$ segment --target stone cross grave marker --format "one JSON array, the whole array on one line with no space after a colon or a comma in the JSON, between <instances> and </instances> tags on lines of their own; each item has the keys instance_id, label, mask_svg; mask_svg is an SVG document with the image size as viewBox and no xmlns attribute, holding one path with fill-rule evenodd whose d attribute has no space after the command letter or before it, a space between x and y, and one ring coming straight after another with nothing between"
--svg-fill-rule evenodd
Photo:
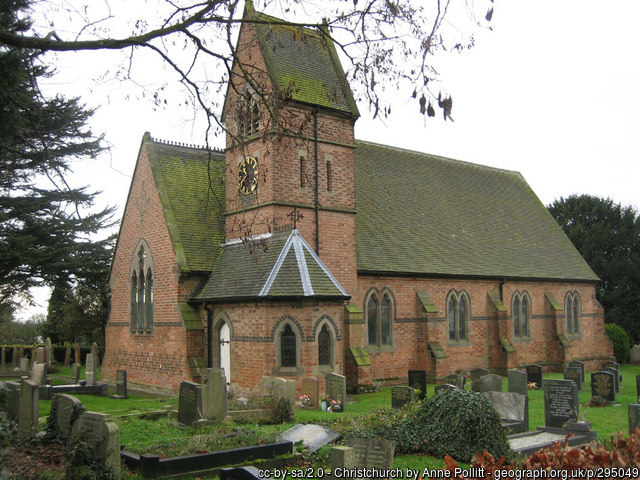
<instances>
[{"instance_id":1,"label":"stone cross grave marker","mask_svg":"<svg viewBox=\"0 0 640 480\"><path fill-rule=\"evenodd\" d=\"M75 363L80 364L81 364L81 350L78 342L75 344L74 353L74 357Z\"/></svg>"},{"instance_id":2,"label":"stone cross grave marker","mask_svg":"<svg viewBox=\"0 0 640 480\"><path fill-rule=\"evenodd\" d=\"M70 366L71 352L71 348L69 344L67 344L65 352L65 356L64 365L65 368L69 368Z\"/></svg>"},{"instance_id":3,"label":"stone cross grave marker","mask_svg":"<svg viewBox=\"0 0 640 480\"><path fill-rule=\"evenodd\" d=\"M616 403L615 394L615 373L605 370L598 372L591 373L591 384L592 396L599 396L606 400L609 405L612 405Z\"/></svg>"},{"instance_id":4,"label":"stone cross grave marker","mask_svg":"<svg viewBox=\"0 0 640 480\"><path fill-rule=\"evenodd\" d=\"M534 364L526 366L527 380L528 383L535 383L538 389L542 387L542 382L543 378L542 367L539 365Z\"/></svg>"},{"instance_id":5,"label":"stone cross grave marker","mask_svg":"<svg viewBox=\"0 0 640 480\"><path fill-rule=\"evenodd\" d=\"M209 420L222 421L227 414L227 387L226 378L224 374L224 370L220 368L208 368L206 372L202 376L202 417Z\"/></svg>"},{"instance_id":6,"label":"stone cross grave marker","mask_svg":"<svg viewBox=\"0 0 640 480\"><path fill-rule=\"evenodd\" d=\"M482 376L489 374L489 370L480 368L481 369L475 369L470 372L471 384L471 390L477 392L478 392L480 387L479 380Z\"/></svg>"},{"instance_id":7,"label":"stone cross grave marker","mask_svg":"<svg viewBox=\"0 0 640 480\"><path fill-rule=\"evenodd\" d=\"M46 364L37 362L33 364L31 372L31 380L38 384L40 386L45 386L46 384L47 368Z\"/></svg>"},{"instance_id":8,"label":"stone cross grave marker","mask_svg":"<svg viewBox=\"0 0 640 480\"><path fill-rule=\"evenodd\" d=\"M355 463L358 468L367 468L383 470L387 470L392 468L395 446L394 442L383 439L368 439L354 438L350 440L350 446L354 448L355 452Z\"/></svg>"},{"instance_id":9,"label":"stone cross grave marker","mask_svg":"<svg viewBox=\"0 0 640 480\"><path fill-rule=\"evenodd\" d=\"M45 352L45 363L49 364L55 361L51 339L48 336L45 340L45 348L44 346Z\"/></svg>"},{"instance_id":10,"label":"stone cross grave marker","mask_svg":"<svg viewBox=\"0 0 640 480\"><path fill-rule=\"evenodd\" d=\"M633 404L628 404L628 421L629 433L631 434L635 428L640 425L640 403Z\"/></svg>"},{"instance_id":11,"label":"stone cross grave marker","mask_svg":"<svg viewBox=\"0 0 640 480\"><path fill-rule=\"evenodd\" d=\"M319 382L317 378L310 377L306 377L302 379L302 394L309 397L309 407L313 408L317 408L319 405L319 401L320 397L319 392Z\"/></svg>"},{"instance_id":12,"label":"stone cross grave marker","mask_svg":"<svg viewBox=\"0 0 640 480\"><path fill-rule=\"evenodd\" d=\"M281 442L290 441L294 443L302 441L305 448L311 452L315 452L325 445L338 439L342 436L330 428L324 426L312 424L297 424L277 436L277 441Z\"/></svg>"},{"instance_id":13,"label":"stone cross grave marker","mask_svg":"<svg viewBox=\"0 0 640 480\"><path fill-rule=\"evenodd\" d=\"M417 393L418 398L423 400L426 398L427 388L427 378L425 370L408 370L408 385L413 388Z\"/></svg>"},{"instance_id":14,"label":"stone cross grave marker","mask_svg":"<svg viewBox=\"0 0 640 480\"><path fill-rule=\"evenodd\" d=\"M585 367L584 362L575 360L570 362L569 361L568 367L570 367L579 368L581 372L581 381L584 385L585 381Z\"/></svg>"},{"instance_id":15,"label":"stone cross grave marker","mask_svg":"<svg viewBox=\"0 0 640 480\"><path fill-rule=\"evenodd\" d=\"M93 354L89 353L86 356L85 378L87 386L92 386L97 385L97 369L96 360Z\"/></svg>"},{"instance_id":16,"label":"stone cross grave marker","mask_svg":"<svg viewBox=\"0 0 640 480\"><path fill-rule=\"evenodd\" d=\"M53 397L51 405L56 406L51 410L55 410L55 422L56 432L61 439L66 442L68 441L71 435L73 425L78 418L85 412L85 408L78 398L71 395L63 394L58 394Z\"/></svg>"},{"instance_id":17,"label":"stone cross grave marker","mask_svg":"<svg viewBox=\"0 0 640 480\"><path fill-rule=\"evenodd\" d=\"M30 363L28 358L26 357L22 357L20 360L20 370L26 372L28 372L30 367L29 363Z\"/></svg>"},{"instance_id":18,"label":"stone cross grave marker","mask_svg":"<svg viewBox=\"0 0 640 480\"><path fill-rule=\"evenodd\" d=\"M580 368L576 367L567 367L564 371L564 379L571 380L575 382L579 391L582 390L582 376Z\"/></svg>"},{"instance_id":19,"label":"stone cross grave marker","mask_svg":"<svg viewBox=\"0 0 640 480\"><path fill-rule=\"evenodd\" d=\"M18 430L23 433L28 433L38 427L39 410L38 406L39 400L39 384L30 380L22 380L20 390L20 403L18 415Z\"/></svg>"},{"instance_id":20,"label":"stone cross grave marker","mask_svg":"<svg viewBox=\"0 0 640 480\"><path fill-rule=\"evenodd\" d=\"M503 392L503 377L499 375L493 374L482 375L478 380L478 384L479 392L485 392L490 391Z\"/></svg>"},{"instance_id":21,"label":"stone cross grave marker","mask_svg":"<svg viewBox=\"0 0 640 480\"><path fill-rule=\"evenodd\" d=\"M578 391L575 382L571 380L563 380L547 379L543 381L544 397L545 419L545 426L555 428L562 428L567 421L577 421L579 413Z\"/></svg>"},{"instance_id":22,"label":"stone cross grave marker","mask_svg":"<svg viewBox=\"0 0 640 480\"><path fill-rule=\"evenodd\" d=\"M113 474L116 479L119 476L121 463L120 456L120 434L118 426L111 420L107 414L92 412L84 412L72 427L71 440L72 445L80 441L85 442L96 460L103 462L108 470Z\"/></svg>"},{"instance_id":23,"label":"stone cross grave marker","mask_svg":"<svg viewBox=\"0 0 640 480\"><path fill-rule=\"evenodd\" d=\"M527 375L526 373L516 369L508 369L508 392L521 394L522 395L528 395L528 390Z\"/></svg>"},{"instance_id":24,"label":"stone cross grave marker","mask_svg":"<svg viewBox=\"0 0 640 480\"><path fill-rule=\"evenodd\" d=\"M202 419L202 386L190 381L183 381L180 385L179 393L178 416L178 421L184 424L190 425L196 421Z\"/></svg>"},{"instance_id":25,"label":"stone cross grave marker","mask_svg":"<svg viewBox=\"0 0 640 480\"><path fill-rule=\"evenodd\" d=\"M408 386L394 386L391 391L392 407L395 408L401 408L408 403L415 402L415 392L413 388Z\"/></svg>"},{"instance_id":26,"label":"stone cross grave marker","mask_svg":"<svg viewBox=\"0 0 640 480\"><path fill-rule=\"evenodd\" d=\"M444 383L447 384L453 385L460 388L464 388L465 378L462 376L458 374L453 373L446 376L445 379Z\"/></svg>"},{"instance_id":27,"label":"stone cross grave marker","mask_svg":"<svg viewBox=\"0 0 640 480\"><path fill-rule=\"evenodd\" d=\"M74 363L72 367L72 383L77 385L80 379L81 371L81 365L78 363Z\"/></svg>"},{"instance_id":28,"label":"stone cross grave marker","mask_svg":"<svg viewBox=\"0 0 640 480\"><path fill-rule=\"evenodd\" d=\"M630 353L630 359L631 363L636 365L640 364L640 345L635 345L631 348Z\"/></svg>"},{"instance_id":29,"label":"stone cross grave marker","mask_svg":"<svg viewBox=\"0 0 640 480\"><path fill-rule=\"evenodd\" d=\"M334 412L342 412L346 411L346 377L335 373L330 373L326 375L326 396L337 402L339 406L334 407Z\"/></svg>"}]
</instances>

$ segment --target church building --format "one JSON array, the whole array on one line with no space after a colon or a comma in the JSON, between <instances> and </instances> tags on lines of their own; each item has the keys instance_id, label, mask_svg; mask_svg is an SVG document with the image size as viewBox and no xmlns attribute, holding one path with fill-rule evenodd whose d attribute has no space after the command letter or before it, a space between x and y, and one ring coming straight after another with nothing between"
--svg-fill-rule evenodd
<instances>
[{"instance_id":1,"label":"church building","mask_svg":"<svg viewBox=\"0 0 640 480\"><path fill-rule=\"evenodd\" d=\"M198 381L206 367L222 367L231 387L254 388L265 374L297 380L334 373L346 375L349 387L406 379L408 369L424 369L432 380L478 368L501 372L536 362L549 370L560 370L567 361L582 360L590 370L613 357L613 347L604 330L604 313L596 298L596 276L519 173L354 139L354 125L360 115L334 46L323 31L291 26L253 10L249 1L244 16L258 22L242 24L236 52L244 68L235 65L222 114L228 132L225 150L219 151L162 141L147 133L143 137L111 267L111 313L107 324L103 379L114 379L117 369L126 369L129 383L176 392L182 380Z\"/></svg>"}]
</instances>

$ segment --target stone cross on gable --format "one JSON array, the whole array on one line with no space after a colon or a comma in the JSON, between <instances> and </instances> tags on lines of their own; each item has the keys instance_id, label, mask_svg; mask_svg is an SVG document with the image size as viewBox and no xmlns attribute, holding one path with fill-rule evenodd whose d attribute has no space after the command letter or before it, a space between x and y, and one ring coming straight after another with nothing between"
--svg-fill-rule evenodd
<instances>
[{"instance_id":1,"label":"stone cross on gable","mask_svg":"<svg viewBox=\"0 0 640 480\"><path fill-rule=\"evenodd\" d=\"M297 222L303 219L304 217L302 213L296 208L298 207L294 207L293 211L285 215L293 221L293 229L297 228Z\"/></svg>"}]
</instances>

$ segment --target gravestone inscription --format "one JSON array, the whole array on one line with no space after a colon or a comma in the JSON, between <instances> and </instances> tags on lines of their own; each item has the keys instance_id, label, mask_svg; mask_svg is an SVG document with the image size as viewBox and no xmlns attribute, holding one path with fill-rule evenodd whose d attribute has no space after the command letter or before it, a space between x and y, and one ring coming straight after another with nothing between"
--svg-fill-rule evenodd
<instances>
[{"instance_id":1,"label":"gravestone inscription","mask_svg":"<svg viewBox=\"0 0 640 480\"><path fill-rule=\"evenodd\" d=\"M548 379L543 381L545 414L545 426L555 428L562 428L566 422L571 420L576 421L578 417L579 411L578 394L577 385L571 380L556 380Z\"/></svg>"},{"instance_id":2,"label":"gravestone inscription","mask_svg":"<svg viewBox=\"0 0 640 480\"><path fill-rule=\"evenodd\" d=\"M570 367L579 368L581 372L581 382L585 384L585 367L584 362L575 360L570 362L569 361L568 367Z\"/></svg>"},{"instance_id":3,"label":"gravestone inscription","mask_svg":"<svg viewBox=\"0 0 640 480\"><path fill-rule=\"evenodd\" d=\"M539 365L534 364L526 366L527 379L528 383L535 383L537 388L542 388L542 382L543 378L542 367Z\"/></svg>"},{"instance_id":4,"label":"gravestone inscription","mask_svg":"<svg viewBox=\"0 0 640 480\"><path fill-rule=\"evenodd\" d=\"M528 395L527 373L526 373L516 369L508 369L508 392L521 394L522 395Z\"/></svg>"},{"instance_id":5,"label":"gravestone inscription","mask_svg":"<svg viewBox=\"0 0 640 480\"><path fill-rule=\"evenodd\" d=\"M180 385L179 393L178 416L178 421L185 424L189 425L202 418L202 386L190 381L183 381Z\"/></svg>"},{"instance_id":6,"label":"gravestone inscription","mask_svg":"<svg viewBox=\"0 0 640 480\"><path fill-rule=\"evenodd\" d=\"M394 386L391 393L392 399L392 408L402 408L405 404L411 403L415 401L415 392L412 387L404 386Z\"/></svg>"},{"instance_id":7,"label":"gravestone inscription","mask_svg":"<svg viewBox=\"0 0 640 480\"><path fill-rule=\"evenodd\" d=\"M426 399L427 385L427 376L425 370L408 370L408 385L413 388L416 392L418 398L422 400Z\"/></svg>"},{"instance_id":8,"label":"gravestone inscription","mask_svg":"<svg viewBox=\"0 0 640 480\"><path fill-rule=\"evenodd\" d=\"M615 403L615 373L605 370L598 372L591 373L591 384L592 396L599 396L606 400L610 405Z\"/></svg>"},{"instance_id":9,"label":"gravestone inscription","mask_svg":"<svg viewBox=\"0 0 640 480\"><path fill-rule=\"evenodd\" d=\"M369 468L383 470L391 469L393 463L395 443L384 439L367 439L355 438L350 440L350 446L355 449L355 461L358 468Z\"/></svg>"},{"instance_id":10,"label":"gravestone inscription","mask_svg":"<svg viewBox=\"0 0 640 480\"><path fill-rule=\"evenodd\" d=\"M330 373L326 375L326 395L337 403L334 407L333 412L342 412L346 411L346 377L335 373Z\"/></svg>"},{"instance_id":11,"label":"gravestone inscription","mask_svg":"<svg viewBox=\"0 0 640 480\"><path fill-rule=\"evenodd\" d=\"M577 386L578 390L582 390L582 377L581 370L577 367L567 367L564 371L564 380L571 380L575 382Z\"/></svg>"}]
</instances>

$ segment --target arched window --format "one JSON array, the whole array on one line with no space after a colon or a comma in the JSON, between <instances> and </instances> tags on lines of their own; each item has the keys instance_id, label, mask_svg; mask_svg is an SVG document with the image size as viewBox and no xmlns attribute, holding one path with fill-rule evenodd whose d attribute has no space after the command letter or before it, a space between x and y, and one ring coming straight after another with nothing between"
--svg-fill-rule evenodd
<instances>
[{"instance_id":1,"label":"arched window","mask_svg":"<svg viewBox=\"0 0 640 480\"><path fill-rule=\"evenodd\" d=\"M131 324L130 322L132 332L137 333L151 333L153 325L153 314L154 310L153 301L153 291L154 287L153 270L153 264L148 246L144 240L141 240L135 250L134 261L132 265L131 280L131 303L130 308Z\"/></svg>"},{"instance_id":2,"label":"arched window","mask_svg":"<svg viewBox=\"0 0 640 480\"><path fill-rule=\"evenodd\" d=\"M296 367L296 336L291 327L288 323L282 331L280 340L281 360L281 367Z\"/></svg>"},{"instance_id":3,"label":"arched window","mask_svg":"<svg viewBox=\"0 0 640 480\"><path fill-rule=\"evenodd\" d=\"M321 329L318 335L318 365L332 365L331 356L331 338L330 333L326 324L324 324Z\"/></svg>"},{"instance_id":4,"label":"arched window","mask_svg":"<svg viewBox=\"0 0 640 480\"><path fill-rule=\"evenodd\" d=\"M470 315L470 302L466 292L457 292L453 289L449 294L447 302L447 315L449 327L449 342L460 342L469 340L469 334L468 323Z\"/></svg>"},{"instance_id":5,"label":"arched window","mask_svg":"<svg viewBox=\"0 0 640 480\"><path fill-rule=\"evenodd\" d=\"M395 312L393 298L389 291L384 290L380 292L376 289L372 289L369 294L366 301L366 322L368 330L368 344L372 346L389 346L393 344L392 331Z\"/></svg>"},{"instance_id":6,"label":"arched window","mask_svg":"<svg viewBox=\"0 0 640 480\"><path fill-rule=\"evenodd\" d=\"M528 293L515 291L513 295L512 300L512 316L514 325L513 330L514 338L526 338L529 336L530 326L530 301Z\"/></svg>"},{"instance_id":7,"label":"arched window","mask_svg":"<svg viewBox=\"0 0 640 480\"><path fill-rule=\"evenodd\" d=\"M565 307L566 329L566 333L569 335L579 335L581 330L580 324L581 308L579 296L577 292L569 292L565 298Z\"/></svg>"}]
</instances>

